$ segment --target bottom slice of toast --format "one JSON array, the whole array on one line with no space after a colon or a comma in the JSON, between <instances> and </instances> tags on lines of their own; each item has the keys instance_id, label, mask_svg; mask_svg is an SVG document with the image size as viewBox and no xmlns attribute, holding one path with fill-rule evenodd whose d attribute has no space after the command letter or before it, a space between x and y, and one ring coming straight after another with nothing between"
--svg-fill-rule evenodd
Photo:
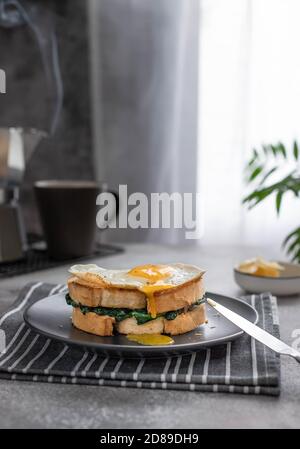
<instances>
[{"instance_id":1,"label":"bottom slice of toast","mask_svg":"<svg viewBox=\"0 0 300 449\"><path fill-rule=\"evenodd\" d=\"M72 322L75 327L86 332L101 336L113 336L114 326L118 332L122 334L160 334L179 335L190 331L207 322L205 304L200 304L189 311L182 313L172 320L168 320L163 317L159 317L146 323L139 325L134 317L118 322L112 317L104 315L98 315L92 312L90 312L83 314L79 308L74 307L72 314Z\"/></svg>"}]
</instances>

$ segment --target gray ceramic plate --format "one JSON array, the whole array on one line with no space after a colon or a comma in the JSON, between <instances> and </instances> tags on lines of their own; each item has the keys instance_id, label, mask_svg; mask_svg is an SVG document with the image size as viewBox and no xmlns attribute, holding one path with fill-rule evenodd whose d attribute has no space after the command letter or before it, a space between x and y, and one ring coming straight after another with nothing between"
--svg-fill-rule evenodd
<instances>
[{"instance_id":1,"label":"gray ceramic plate","mask_svg":"<svg viewBox=\"0 0 300 449\"><path fill-rule=\"evenodd\" d=\"M208 323L201 326L191 332L173 337L174 341L173 345L163 346L144 346L130 341L124 336L118 335L111 337L101 337L86 333L73 327L70 319L71 313L71 307L66 304L64 294L58 294L40 300L29 307L24 313L24 318L27 324L37 332L54 339L60 340L69 345L80 345L90 350L112 356L141 357L156 357L176 355L191 352L215 345L224 343L236 339L244 333L238 327L219 314L207 304ZM258 318L257 312L253 307L238 299L208 292L207 296L213 299L244 317L254 323L256 323Z\"/></svg>"}]
</instances>

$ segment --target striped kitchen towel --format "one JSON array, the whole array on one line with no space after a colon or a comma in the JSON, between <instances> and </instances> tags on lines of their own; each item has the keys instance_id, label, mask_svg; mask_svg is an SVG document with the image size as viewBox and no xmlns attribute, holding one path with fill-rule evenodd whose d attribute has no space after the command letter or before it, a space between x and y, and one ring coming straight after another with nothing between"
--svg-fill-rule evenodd
<instances>
[{"instance_id":1,"label":"striped kitchen towel","mask_svg":"<svg viewBox=\"0 0 300 449\"><path fill-rule=\"evenodd\" d=\"M70 347L61 342L50 339L34 332L23 322L23 312L25 307L39 299L52 294L66 291L66 287L59 285L51 285L43 283L25 285L14 305L0 317L0 351L6 340L6 351L0 354L0 378L14 380L19 380L112 386L221 392L276 395L280 393L280 359L273 352L247 335L244 335L235 341L196 352L192 354L158 359L119 359L102 356L77 347ZM259 315L258 325L274 335L279 337L279 328L276 299L269 294L247 296L243 299L255 307Z\"/></svg>"}]
</instances>

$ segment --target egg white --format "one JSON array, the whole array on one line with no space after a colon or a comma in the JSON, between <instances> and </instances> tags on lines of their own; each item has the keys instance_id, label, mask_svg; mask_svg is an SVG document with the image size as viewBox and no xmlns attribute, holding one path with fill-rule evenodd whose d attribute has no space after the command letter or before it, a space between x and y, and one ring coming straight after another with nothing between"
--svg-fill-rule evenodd
<instances>
[{"instance_id":1,"label":"egg white","mask_svg":"<svg viewBox=\"0 0 300 449\"><path fill-rule=\"evenodd\" d=\"M78 264L73 266L69 270L70 273L76 276L82 277L86 274L91 274L96 276L105 284L119 288L135 288L139 289L148 284L150 280L143 277L134 276L128 272L131 270L123 269L115 270L103 268L95 264ZM193 265L178 263L168 264L167 267L170 268L170 274L169 276L155 282L155 285L160 286L168 285L174 287L185 283L194 279L199 279L205 272L205 271Z\"/></svg>"}]
</instances>

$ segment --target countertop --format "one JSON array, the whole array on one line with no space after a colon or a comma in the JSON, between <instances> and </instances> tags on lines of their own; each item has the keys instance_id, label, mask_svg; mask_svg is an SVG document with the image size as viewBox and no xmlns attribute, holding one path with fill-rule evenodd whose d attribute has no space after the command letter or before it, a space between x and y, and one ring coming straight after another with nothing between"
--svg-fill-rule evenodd
<instances>
[{"instance_id":1,"label":"countertop","mask_svg":"<svg viewBox=\"0 0 300 449\"><path fill-rule=\"evenodd\" d=\"M300 428L300 366L292 359L286 357L281 359L282 391L280 397L238 395L222 393L203 393L90 386L34 383L0 380L0 428L149 428ZM207 290L238 296L243 294L234 283L232 269L235 263L245 258L261 254L271 257L278 256L270 251L263 253L261 248L245 247L184 246L180 247L161 246L149 244L124 245L124 253L92 261L109 268L123 268L143 263L160 262L164 263L182 261L199 265L207 270L206 279ZM67 266L6 279L0 281L0 314L15 300L20 288L29 281L36 280L53 283L65 283L67 275ZM292 332L296 329L300 329L300 297L278 298L281 338L289 344L293 343Z\"/></svg>"}]
</instances>

